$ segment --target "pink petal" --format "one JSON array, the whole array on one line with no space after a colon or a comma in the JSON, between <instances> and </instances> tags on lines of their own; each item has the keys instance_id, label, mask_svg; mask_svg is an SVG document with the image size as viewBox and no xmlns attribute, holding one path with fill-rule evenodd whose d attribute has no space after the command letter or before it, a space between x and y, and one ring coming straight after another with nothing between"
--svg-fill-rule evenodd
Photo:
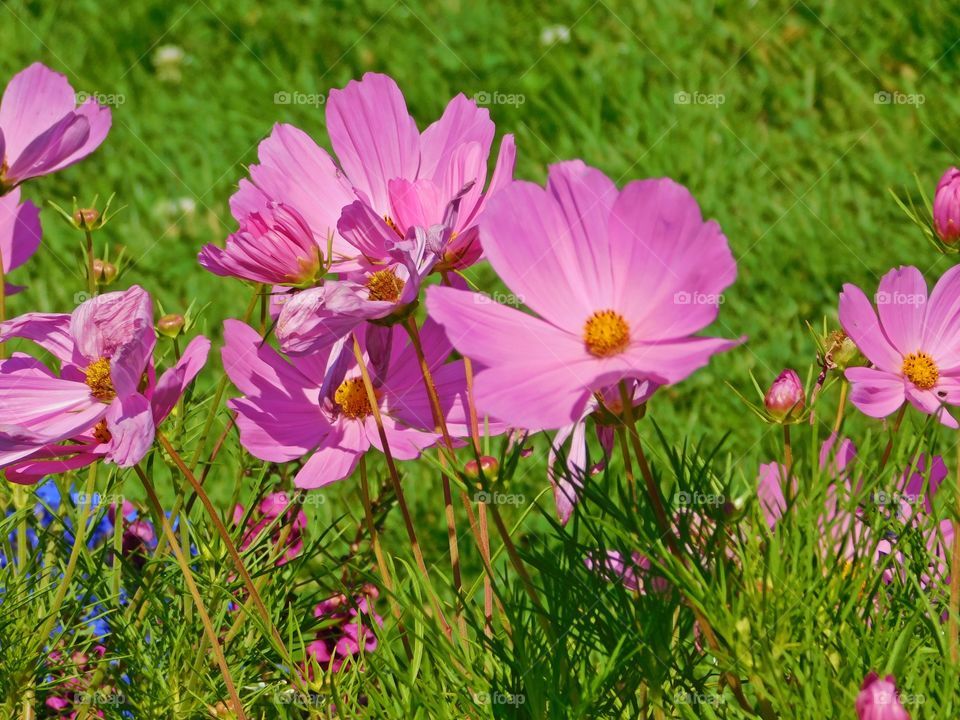
<instances>
[{"instance_id":1,"label":"pink petal","mask_svg":"<svg viewBox=\"0 0 960 720\"><path fill-rule=\"evenodd\" d=\"M515 295L516 304L524 304L558 327L577 333L582 332L583 324L593 311L606 308L597 304L597 299L591 296L589 283L581 270L572 235L557 201L542 188L530 182L515 182L489 200L479 223L481 243L487 258L505 284Z\"/></svg>"},{"instance_id":2,"label":"pink petal","mask_svg":"<svg viewBox=\"0 0 960 720\"><path fill-rule=\"evenodd\" d=\"M342 90L331 90L326 107L327 130L333 147L341 166L353 185L365 193L376 211L386 213L389 208L388 181L395 178L416 179L420 160L420 136L415 122L408 112L402 93L394 81L386 75L366 73L361 81L352 81Z\"/></svg>"},{"instance_id":3,"label":"pink petal","mask_svg":"<svg viewBox=\"0 0 960 720\"><path fill-rule=\"evenodd\" d=\"M119 397L111 403L106 416L107 428L111 435L111 439L107 445L106 459L123 468L133 467L143 459L153 443L155 432L155 428L149 401L142 394L136 393L123 397Z\"/></svg>"},{"instance_id":4,"label":"pink petal","mask_svg":"<svg viewBox=\"0 0 960 720\"><path fill-rule=\"evenodd\" d=\"M83 147L88 143L90 128L87 118L76 113L70 113L48 129L38 135L11 164L6 175L8 180L19 182L50 173L71 163L70 158L80 155Z\"/></svg>"},{"instance_id":5,"label":"pink petal","mask_svg":"<svg viewBox=\"0 0 960 720\"><path fill-rule=\"evenodd\" d=\"M472 142L478 143L484 162L489 154L495 132L495 126L490 117L488 109L478 107L475 101L467 99L463 94L458 94L448 104L441 118L426 128L420 140L422 157L418 177L435 179L441 184L444 179L437 174L445 171L451 155L461 145Z\"/></svg>"},{"instance_id":6,"label":"pink petal","mask_svg":"<svg viewBox=\"0 0 960 720\"><path fill-rule=\"evenodd\" d=\"M261 143L258 150L259 165L250 166L250 176L257 188L272 199L292 206L302 215L313 232L318 243L326 254L328 235L334 234L334 249L339 255L350 251L336 235L336 227L342 208L357 199L350 186L327 152L318 146L306 133L291 125L277 124L268 138ZM240 189L230 203L236 218L242 220L242 212L257 209L260 199L251 186L241 183Z\"/></svg>"},{"instance_id":7,"label":"pink petal","mask_svg":"<svg viewBox=\"0 0 960 720\"><path fill-rule=\"evenodd\" d=\"M35 137L51 127L76 108L76 94L65 76L55 72L39 62L31 65L15 75L5 89L0 106L0 123L6 142L6 157L12 160L17 158Z\"/></svg>"},{"instance_id":8,"label":"pink petal","mask_svg":"<svg viewBox=\"0 0 960 720\"><path fill-rule=\"evenodd\" d=\"M551 448L548 458L548 479L553 487L556 509L560 524L564 525L568 522L579 499L579 494L586 474L587 448L585 433L585 421L580 421L558 430L551 444ZM572 437L570 449L566 456L566 469L561 473L556 473L556 458L560 453L560 449L568 437Z\"/></svg>"},{"instance_id":9,"label":"pink petal","mask_svg":"<svg viewBox=\"0 0 960 720\"><path fill-rule=\"evenodd\" d=\"M6 476L7 480L21 484L35 484L45 477L86 467L100 459L99 455L92 452L81 452L77 454L60 459L50 460L39 460L34 457L14 464L6 468ZM62 454L65 446L56 446Z\"/></svg>"},{"instance_id":10,"label":"pink petal","mask_svg":"<svg viewBox=\"0 0 960 720\"><path fill-rule=\"evenodd\" d=\"M383 416L382 420L386 437L393 455L397 460L414 460L418 458L423 450L436 444L440 438L437 432L429 431L424 431L403 427L388 416ZM383 445L374 419L371 415L365 423L365 431L370 445L383 452Z\"/></svg>"},{"instance_id":11,"label":"pink petal","mask_svg":"<svg viewBox=\"0 0 960 720\"><path fill-rule=\"evenodd\" d=\"M758 484L758 495L764 515L770 528L774 528L777 522L786 509L786 502L783 492L782 485L785 474L783 466L777 463L769 463L760 466Z\"/></svg>"},{"instance_id":12,"label":"pink petal","mask_svg":"<svg viewBox=\"0 0 960 720\"><path fill-rule=\"evenodd\" d=\"M344 208L337 226L338 231L345 240L355 249L354 254L358 251L370 260L382 260L388 258L388 249L401 238L389 227L381 216L374 212L366 202L357 200Z\"/></svg>"},{"instance_id":13,"label":"pink petal","mask_svg":"<svg viewBox=\"0 0 960 720\"><path fill-rule=\"evenodd\" d=\"M631 329L631 336L647 339L673 339L697 332L713 322L717 315L723 292L736 278L736 265L726 239L716 222L703 220L698 204L686 188L667 178L629 182L615 201L609 223L610 261L614 302L609 305L624 314Z\"/></svg>"},{"instance_id":14,"label":"pink petal","mask_svg":"<svg viewBox=\"0 0 960 720\"><path fill-rule=\"evenodd\" d=\"M956 429L960 426L957 421L947 410L942 399L938 397L934 391L930 390L921 390L909 384L906 389L906 396L912 405L922 412L937 417L942 424L950 428Z\"/></svg>"},{"instance_id":15,"label":"pink petal","mask_svg":"<svg viewBox=\"0 0 960 720\"><path fill-rule=\"evenodd\" d=\"M193 339L185 349L180 359L174 367L166 371L160 378L151 398L151 402L154 422L158 424L168 416L184 392L206 363L211 345L210 340L202 336Z\"/></svg>"},{"instance_id":16,"label":"pink petal","mask_svg":"<svg viewBox=\"0 0 960 720\"><path fill-rule=\"evenodd\" d=\"M33 341L52 354L63 363L70 363L74 358L75 343L70 331L71 316L66 314L28 313L0 324L0 342L4 342L12 338L25 338Z\"/></svg>"},{"instance_id":17,"label":"pink petal","mask_svg":"<svg viewBox=\"0 0 960 720\"><path fill-rule=\"evenodd\" d=\"M328 438L311 456L297 474L294 481L296 487L302 489L312 489L322 487L346 478L351 475L363 454L368 447L357 424L352 422L353 428L344 428L345 432L338 437L334 432Z\"/></svg>"},{"instance_id":18,"label":"pink petal","mask_svg":"<svg viewBox=\"0 0 960 720\"><path fill-rule=\"evenodd\" d=\"M4 196L0 196L0 256L3 262L3 269L6 274L24 264L37 250L41 240L42 232L39 216L39 209L29 201L20 205L20 189L16 188Z\"/></svg>"},{"instance_id":19,"label":"pink petal","mask_svg":"<svg viewBox=\"0 0 960 720\"><path fill-rule=\"evenodd\" d=\"M927 292L926 282L917 268L908 266L891 270L881 279L876 297L877 308L884 333L892 345L904 355L923 349L921 345L926 314Z\"/></svg>"},{"instance_id":20,"label":"pink petal","mask_svg":"<svg viewBox=\"0 0 960 720\"><path fill-rule=\"evenodd\" d=\"M903 378L895 374L877 369L858 367L846 369L845 377L852 383L850 400L859 410L870 417L883 418L888 416L900 408L905 399L905 384Z\"/></svg>"},{"instance_id":21,"label":"pink petal","mask_svg":"<svg viewBox=\"0 0 960 720\"><path fill-rule=\"evenodd\" d=\"M712 355L728 350L741 344L746 338L734 340L694 336L671 341L666 340L654 343L634 343L622 354L608 359L605 364L610 374L610 382L616 382L624 376L630 375L651 380L659 384L673 384L681 381L697 370L707 365Z\"/></svg>"},{"instance_id":22,"label":"pink petal","mask_svg":"<svg viewBox=\"0 0 960 720\"><path fill-rule=\"evenodd\" d=\"M898 373L902 365L902 356L891 344L885 335L872 305L860 288L850 284L845 284L839 298L839 318L842 328L866 357L880 369Z\"/></svg>"},{"instance_id":23,"label":"pink petal","mask_svg":"<svg viewBox=\"0 0 960 720\"><path fill-rule=\"evenodd\" d=\"M388 185L392 216L395 223L404 234L408 228L418 226L427 228L442 221L449 196L445 196L441 188L430 179L420 179L412 182L405 179L392 179Z\"/></svg>"},{"instance_id":24,"label":"pink petal","mask_svg":"<svg viewBox=\"0 0 960 720\"><path fill-rule=\"evenodd\" d=\"M960 265L955 265L943 274L933 289L927 304L926 325L921 343L922 347L933 355L941 371L956 369L960 369Z\"/></svg>"}]
</instances>

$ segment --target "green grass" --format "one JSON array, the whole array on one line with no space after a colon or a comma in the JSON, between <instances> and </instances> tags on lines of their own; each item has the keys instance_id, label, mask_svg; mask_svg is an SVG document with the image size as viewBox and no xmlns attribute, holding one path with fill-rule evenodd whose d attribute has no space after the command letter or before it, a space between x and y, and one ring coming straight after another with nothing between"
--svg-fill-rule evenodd
<instances>
[{"instance_id":1,"label":"green grass","mask_svg":"<svg viewBox=\"0 0 960 720\"><path fill-rule=\"evenodd\" d=\"M223 318L241 315L250 292L238 282L212 277L195 263L198 249L236 229L226 203L274 122L293 122L326 146L323 105L276 104L276 93L323 94L372 69L395 77L422 129L456 92L521 97L523 102L490 106L498 131L518 137L518 177L542 181L549 163L578 156L619 181L667 175L685 184L726 233L738 261L739 279L726 295L714 334L750 339L679 386L661 391L649 410L667 442L647 441L666 486L712 481L736 498L750 498L758 464L779 457L779 435L756 421L726 384L749 394L751 371L763 386L788 365L805 374L816 359L806 323L834 322L840 285L851 281L872 294L882 273L898 264L918 265L931 283L948 266L898 208L888 190L920 200L915 175L929 197L942 170L958 158L960 17L947 2L623 2L431 2L419 0L270 4L245 0L6 2L0 3L0 82L37 59L68 75L76 90L116 97L113 130L102 148L84 163L24 189L38 204L116 195L123 212L97 237L128 259L116 287L143 284L169 312L205 306L199 329L217 339ZM711 674L706 663L684 663L662 629L674 623L688 636L694 618L687 609L668 622L675 605L630 596L584 573L579 557L608 532L628 546L651 532L648 512L627 519L597 497L598 528L554 531L549 492L524 525L522 549L533 560L555 618L584 646L544 658L545 639L513 574L500 562L516 646L478 642L457 656L493 687L526 695L524 706L461 704L481 686L467 681L422 625L419 663L411 668L394 633L367 672L347 677L385 716L462 717L465 711L563 717L567 677L580 694L582 716L631 715L637 707L616 703L642 680L652 693L697 692L696 679ZM784 557L776 592L758 595L742 590L771 556L750 555L745 575L733 583L716 568L681 585L701 595L725 638L746 643L744 675L772 690L782 717L847 717L864 668L889 666L943 716L955 717L931 623L902 609L916 598L910 587L899 588L888 625L874 635L856 619L848 584L875 581L876 575L848 580L835 568L824 568L801 529ZM76 232L45 208L43 251L10 279L30 288L10 301L10 312L70 310L83 286ZM171 652L150 653L159 666L136 692L148 704L166 679L187 684L179 717L188 717L222 689L213 663L195 680L183 671L195 637L163 637ZM309 508L317 528L337 523L324 553L299 568L329 590L361 510L352 486L331 488L327 503ZM446 540L436 473L412 464L412 500L429 560L444 569ZM515 473L514 486L530 500L544 491L546 441L537 437L535 454ZM251 632L228 660L254 683L263 664L277 661ZM669 453L686 444L718 449L711 472L678 469ZM228 447L223 468L211 475L211 493L226 506L244 458ZM208 597L222 599L215 582L226 582L221 547L209 536ZM165 79L155 59L159 47L181 47L180 80ZM801 428L801 473L814 484L814 429ZM910 417L906 438L927 434L924 447L949 448L944 434ZM28 601L8 630L0 618L0 647L5 647L36 613ZM277 613L283 632L296 633L307 599L287 615L278 594ZM402 568L402 600L417 606L417 573ZM923 95L923 104L879 104L878 92ZM678 104L676 93L722 95L722 104ZM215 352L197 397L205 397L221 373ZM738 717L727 694L727 705L695 709L706 717ZM569 28L569 40L543 44L542 32L556 24ZM860 440L874 424L852 413L847 428ZM392 516L386 541L402 547L403 529ZM617 498L623 481L613 476L597 485ZM171 587L186 595L175 566L164 565ZM173 497L173 483L158 469L163 497ZM153 620L177 624L179 604ZM133 636L121 645L133 657L144 650ZM206 407L193 411L189 428L194 438ZM586 600L610 592L610 611ZM479 577L477 558L465 557L470 578ZM138 497L136 478L125 480L125 492ZM676 717L700 717L680 703ZM241 492L255 493L256 471ZM630 647L616 646L629 626ZM480 283L495 283L490 273L479 270ZM817 517L813 506L795 524ZM832 415L833 395L820 413ZM474 606L470 622L483 623Z\"/></svg>"}]
</instances>

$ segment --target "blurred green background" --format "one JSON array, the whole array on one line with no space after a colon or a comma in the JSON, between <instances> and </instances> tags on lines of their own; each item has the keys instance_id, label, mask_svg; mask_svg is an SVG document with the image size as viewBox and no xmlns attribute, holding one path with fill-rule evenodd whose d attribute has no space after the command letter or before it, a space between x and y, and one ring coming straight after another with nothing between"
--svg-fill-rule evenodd
<instances>
[{"instance_id":1,"label":"blurred green background","mask_svg":"<svg viewBox=\"0 0 960 720\"><path fill-rule=\"evenodd\" d=\"M61 203L115 193L125 209L99 238L127 249L128 265L117 286L142 283L171 311L182 310L193 300L211 304L202 321L206 331L216 336L222 317L241 314L249 293L240 283L207 275L194 260L202 243L221 240L236 227L226 204L274 121L291 122L307 130L325 147L323 95L371 69L397 79L421 128L437 117L457 91L486 100L499 131L517 134L519 177L542 180L550 162L579 156L620 181L665 174L685 183L726 232L739 263L739 280L726 296L715 334L749 336L750 341L655 401L651 412L671 436L704 435L715 441L732 429L728 447L737 459L770 435L753 423L739 423L748 414L725 382L747 391L751 369L765 385L787 364L806 372L815 352L804 323L834 316L838 290L848 280L873 291L881 274L897 263L917 264L933 280L944 264L897 207L888 190L919 197L914 173L930 195L943 168L955 161L960 21L948 2L724 2L520 1L479 3L408 0L267 3L238 0L0 2L0 79L39 59L68 76L76 89L113 102L114 130L95 156L65 172L29 185L27 197ZM31 288L11 301L11 312L68 310L84 284L76 261L79 237L46 208L44 247L36 261L10 278Z\"/></svg>"}]
</instances>

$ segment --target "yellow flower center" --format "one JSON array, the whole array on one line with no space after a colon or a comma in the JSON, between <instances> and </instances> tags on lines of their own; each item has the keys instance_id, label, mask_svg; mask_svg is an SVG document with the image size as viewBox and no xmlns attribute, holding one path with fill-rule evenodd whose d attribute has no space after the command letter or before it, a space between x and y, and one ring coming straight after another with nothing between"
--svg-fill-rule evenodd
<instances>
[{"instance_id":1,"label":"yellow flower center","mask_svg":"<svg viewBox=\"0 0 960 720\"><path fill-rule=\"evenodd\" d=\"M372 414L372 410L362 377L356 377L344 380L335 392L334 399L343 414L351 419L363 419Z\"/></svg>"},{"instance_id":2,"label":"yellow flower center","mask_svg":"<svg viewBox=\"0 0 960 720\"><path fill-rule=\"evenodd\" d=\"M108 429L106 420L104 418L95 426L92 434L97 441L103 444L110 442L112 438L112 435Z\"/></svg>"},{"instance_id":3,"label":"yellow flower center","mask_svg":"<svg viewBox=\"0 0 960 720\"><path fill-rule=\"evenodd\" d=\"M110 403L116 396L116 392L112 382L110 367L110 362L108 358L100 358L89 365L84 371L86 376L85 382L89 387L94 398L103 402Z\"/></svg>"},{"instance_id":4,"label":"yellow flower center","mask_svg":"<svg viewBox=\"0 0 960 720\"><path fill-rule=\"evenodd\" d=\"M921 390L929 390L935 386L939 378L939 371L933 359L929 354L918 351L907 355L904 359L902 367L902 374Z\"/></svg>"},{"instance_id":5,"label":"yellow flower center","mask_svg":"<svg viewBox=\"0 0 960 720\"><path fill-rule=\"evenodd\" d=\"M609 357L623 352L629 344L629 327L623 316L612 310L597 311L589 317L585 324L584 331L584 340L587 350L596 357Z\"/></svg>"},{"instance_id":6,"label":"yellow flower center","mask_svg":"<svg viewBox=\"0 0 960 720\"><path fill-rule=\"evenodd\" d=\"M399 299L405 286L405 281L398 277L393 269L387 269L378 271L369 276L366 285L369 292L369 301L376 301L397 302Z\"/></svg>"}]
</instances>

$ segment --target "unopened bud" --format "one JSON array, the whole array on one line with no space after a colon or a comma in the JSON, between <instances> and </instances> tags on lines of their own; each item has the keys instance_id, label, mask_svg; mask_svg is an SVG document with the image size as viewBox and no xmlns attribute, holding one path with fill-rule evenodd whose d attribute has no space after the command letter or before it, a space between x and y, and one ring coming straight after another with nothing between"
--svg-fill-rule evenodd
<instances>
[{"instance_id":1,"label":"unopened bud","mask_svg":"<svg viewBox=\"0 0 960 720\"><path fill-rule=\"evenodd\" d=\"M92 229L97 220L99 219L100 215L99 211L94 208L82 208L76 210L73 214L73 219L76 225L83 229Z\"/></svg>"},{"instance_id":2,"label":"unopened bud","mask_svg":"<svg viewBox=\"0 0 960 720\"><path fill-rule=\"evenodd\" d=\"M952 166L944 173L939 182L936 191L933 204L933 218L935 231L942 241L947 244L953 244L960 240L960 170Z\"/></svg>"},{"instance_id":3,"label":"unopened bud","mask_svg":"<svg viewBox=\"0 0 960 720\"><path fill-rule=\"evenodd\" d=\"M499 464L496 458L489 456L481 456L479 464L476 459L468 461L464 467L464 474L469 478L473 480L479 480L481 475L489 480L496 478L499 468Z\"/></svg>"},{"instance_id":4,"label":"unopened bud","mask_svg":"<svg viewBox=\"0 0 960 720\"><path fill-rule=\"evenodd\" d=\"M799 377L793 369L786 369L774 381L764 397L764 405L772 418L779 421L797 418L802 412L805 398L804 389Z\"/></svg>"},{"instance_id":5,"label":"unopened bud","mask_svg":"<svg viewBox=\"0 0 960 720\"><path fill-rule=\"evenodd\" d=\"M118 272L116 266L110 262L99 259L93 260L93 271L95 280L99 284L108 285L112 283L116 277Z\"/></svg>"},{"instance_id":6,"label":"unopened bud","mask_svg":"<svg viewBox=\"0 0 960 720\"><path fill-rule=\"evenodd\" d=\"M185 319L182 315L176 314L169 314L160 318L157 324L157 329L159 333L171 339L178 337L181 333L185 325Z\"/></svg>"}]
</instances>

